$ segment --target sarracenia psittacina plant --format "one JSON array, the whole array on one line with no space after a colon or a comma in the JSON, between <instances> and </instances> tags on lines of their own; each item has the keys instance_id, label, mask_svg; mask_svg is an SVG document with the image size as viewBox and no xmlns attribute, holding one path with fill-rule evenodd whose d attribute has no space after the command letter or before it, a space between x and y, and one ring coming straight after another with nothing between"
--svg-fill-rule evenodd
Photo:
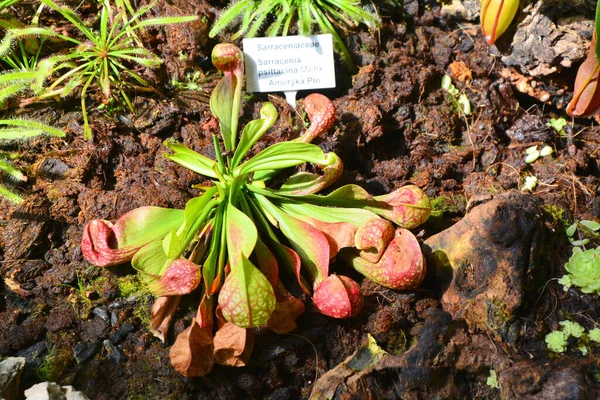
<instances>
[{"instance_id":1,"label":"sarracenia psittacina plant","mask_svg":"<svg viewBox=\"0 0 600 400\"><path fill-rule=\"evenodd\" d=\"M507 30L515 16L519 7L519 0L481 0L481 10L480 14L481 26L486 42L490 45L494 44L497 38Z\"/></svg>"},{"instance_id":2,"label":"sarracenia psittacina plant","mask_svg":"<svg viewBox=\"0 0 600 400\"><path fill-rule=\"evenodd\" d=\"M359 284L346 276L330 273L329 262L339 253L361 272L385 286L406 289L420 284L425 271L422 254L414 236L406 228L416 227L427 219L431 207L425 194L415 186L404 187L384 196L373 196L357 185L346 185L325 196L316 194L340 177L344 165L334 153L326 153L309 141L331 127L335 120L335 106L325 96L313 94L304 99L311 126L296 140L274 144L247 160L246 154L276 120L277 113L272 103L263 104L259 118L248 123L239 136L237 128L243 75L242 51L230 44L217 45L212 54L213 62L224 74L212 95L210 105L221 126L221 141L214 135L216 162L175 142L164 143L172 152L164 157L213 180L213 185L199 188L204 194L189 201L184 211L145 206L125 214L114 224L100 220L91 221L84 230L83 253L94 265L109 266L129 260L159 298L153 310L151 325L153 332L163 339L180 297L199 287L201 299L197 314L190 327L179 335L171 351L171 363L184 375L195 376L207 374L214 362L230 365L245 365L254 339L249 328L263 326L277 333L287 333L296 328L296 318L304 312L304 304L286 289L279 278L282 270L295 277L300 288L312 297L316 310L336 318L354 317L360 310L364 301ZM306 163L312 163L321 173L298 172L277 187L270 182L280 171ZM385 266L381 273L373 272L380 264ZM390 220L401 227L398 234ZM387 224L384 230L376 227L383 222Z\"/></svg>"},{"instance_id":3,"label":"sarracenia psittacina plant","mask_svg":"<svg viewBox=\"0 0 600 400\"><path fill-rule=\"evenodd\" d=\"M599 0L596 7L595 29L586 60L580 66L576 77L574 89L574 95L566 110L568 115L575 117L589 117L597 114L600 110L600 89L598 83L600 72L600 46L597 39L600 34L600 0Z\"/></svg>"}]
</instances>

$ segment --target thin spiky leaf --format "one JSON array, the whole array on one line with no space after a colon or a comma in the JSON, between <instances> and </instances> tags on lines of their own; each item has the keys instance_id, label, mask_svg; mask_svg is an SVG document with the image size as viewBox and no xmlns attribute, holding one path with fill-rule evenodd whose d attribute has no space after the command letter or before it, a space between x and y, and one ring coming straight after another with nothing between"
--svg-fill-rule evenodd
<instances>
[{"instance_id":1,"label":"thin spiky leaf","mask_svg":"<svg viewBox=\"0 0 600 400\"><path fill-rule=\"evenodd\" d=\"M3 197L14 203L21 203L23 200L23 198L14 192L10 190L4 186L0 184L0 197Z\"/></svg>"}]
</instances>

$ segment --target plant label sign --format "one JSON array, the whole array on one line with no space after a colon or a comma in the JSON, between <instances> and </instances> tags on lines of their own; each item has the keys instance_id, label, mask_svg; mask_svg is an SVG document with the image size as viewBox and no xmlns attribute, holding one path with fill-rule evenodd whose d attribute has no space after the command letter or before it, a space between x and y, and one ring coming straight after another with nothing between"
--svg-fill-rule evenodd
<instances>
[{"instance_id":1,"label":"plant label sign","mask_svg":"<svg viewBox=\"0 0 600 400\"><path fill-rule=\"evenodd\" d=\"M298 90L330 88L335 87L335 75L332 38L331 34L322 34L320 35L253 38L243 40L243 48L245 60L247 91L252 92L285 92L288 103L295 107L295 97Z\"/></svg>"}]
</instances>

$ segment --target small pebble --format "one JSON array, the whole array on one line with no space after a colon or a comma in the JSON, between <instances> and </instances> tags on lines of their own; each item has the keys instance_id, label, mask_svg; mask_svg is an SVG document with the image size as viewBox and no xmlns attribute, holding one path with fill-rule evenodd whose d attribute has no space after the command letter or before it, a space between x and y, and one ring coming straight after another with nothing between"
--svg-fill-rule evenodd
<instances>
[{"instance_id":1,"label":"small pebble","mask_svg":"<svg viewBox=\"0 0 600 400\"><path fill-rule=\"evenodd\" d=\"M116 326L118 323L118 314L115 310L111 311L110 323L112 327Z\"/></svg>"},{"instance_id":2,"label":"small pebble","mask_svg":"<svg viewBox=\"0 0 600 400\"><path fill-rule=\"evenodd\" d=\"M110 317L106 308L104 307L97 307L93 309L93 314L97 316L102 319L102 320L108 324L110 323Z\"/></svg>"},{"instance_id":3,"label":"small pebble","mask_svg":"<svg viewBox=\"0 0 600 400\"><path fill-rule=\"evenodd\" d=\"M130 332L134 329L134 325L128 322L123 324L122 324L120 328L108 338L114 344L118 343L124 339L127 335Z\"/></svg>"},{"instance_id":4,"label":"small pebble","mask_svg":"<svg viewBox=\"0 0 600 400\"><path fill-rule=\"evenodd\" d=\"M109 339L104 341L104 346L109 355L110 359L116 364L126 363L125 362L129 359L127 355L117 346L111 343Z\"/></svg>"},{"instance_id":5,"label":"small pebble","mask_svg":"<svg viewBox=\"0 0 600 400\"><path fill-rule=\"evenodd\" d=\"M92 342L87 344L79 343L74 346L73 353L75 359L78 364L82 363L94 356L98 349L99 342Z\"/></svg>"}]
</instances>

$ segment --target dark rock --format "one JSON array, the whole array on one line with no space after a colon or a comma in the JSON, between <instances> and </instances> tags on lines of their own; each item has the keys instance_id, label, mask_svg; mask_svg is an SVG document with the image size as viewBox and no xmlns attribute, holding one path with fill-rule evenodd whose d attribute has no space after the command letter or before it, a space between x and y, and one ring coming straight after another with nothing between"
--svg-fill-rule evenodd
<instances>
[{"instance_id":1,"label":"dark rock","mask_svg":"<svg viewBox=\"0 0 600 400\"><path fill-rule=\"evenodd\" d=\"M82 330L81 335L83 340L89 342L97 341L102 338L105 338L108 334L109 329L109 325L105 321L98 317L95 317L94 319L86 321L82 324Z\"/></svg>"},{"instance_id":2,"label":"dark rock","mask_svg":"<svg viewBox=\"0 0 600 400\"><path fill-rule=\"evenodd\" d=\"M69 170L69 166L60 160L53 158L46 158L42 163L39 170L44 176L50 179L57 179L64 178Z\"/></svg>"},{"instance_id":3,"label":"dark rock","mask_svg":"<svg viewBox=\"0 0 600 400\"><path fill-rule=\"evenodd\" d=\"M134 325L128 322L123 324L122 324L118 330L109 337L109 340L114 344L118 343L124 339L127 335L128 333L132 331L135 327Z\"/></svg>"},{"instance_id":4,"label":"dark rock","mask_svg":"<svg viewBox=\"0 0 600 400\"><path fill-rule=\"evenodd\" d=\"M44 361L44 357L47 352L47 345L43 340L37 343L18 352L17 351L17 356L21 357L25 357L26 361L26 365L24 374L21 380L27 384L30 384L39 380L37 376L37 370L43 365Z\"/></svg>"},{"instance_id":5,"label":"dark rock","mask_svg":"<svg viewBox=\"0 0 600 400\"><path fill-rule=\"evenodd\" d=\"M36 358L40 358L42 354L48 350L45 342L41 341L29 347L18 352L17 355L20 357L25 357L28 364L33 363Z\"/></svg>"},{"instance_id":6,"label":"dark rock","mask_svg":"<svg viewBox=\"0 0 600 400\"><path fill-rule=\"evenodd\" d=\"M473 50L475 46L473 39L469 38L466 38L462 40L460 46L460 50L465 53L467 53Z\"/></svg>"},{"instance_id":7,"label":"dark rock","mask_svg":"<svg viewBox=\"0 0 600 400\"><path fill-rule=\"evenodd\" d=\"M352 363L356 358L360 359L360 351L365 351L364 347L338 366L328 372L316 382L311 397L341 399L363 398L366 392L373 398L462 398L453 383L453 368L441 368L438 364L438 360L445 344L450 331L451 315L439 309L430 309L427 313L422 333L414 346L400 356L393 356L382 352L374 365L370 362ZM370 360L377 360L377 357L370 356ZM354 365L355 370L349 366Z\"/></svg>"},{"instance_id":8,"label":"dark rock","mask_svg":"<svg viewBox=\"0 0 600 400\"><path fill-rule=\"evenodd\" d=\"M110 319L110 323L112 327L116 326L118 323L119 319L117 311L113 311L115 310L111 311Z\"/></svg>"},{"instance_id":9,"label":"dark rock","mask_svg":"<svg viewBox=\"0 0 600 400\"><path fill-rule=\"evenodd\" d=\"M545 280L545 276L550 270L551 260L540 262L541 246L546 245L544 219L536 201L533 197L516 193L497 198L474 208L457 224L425 241L424 250L430 275L441 283L442 297L442 307L456 318L464 318L471 329L478 328L487 331L494 331L506 338L511 323L520 309Z\"/></svg>"},{"instance_id":10,"label":"dark rock","mask_svg":"<svg viewBox=\"0 0 600 400\"><path fill-rule=\"evenodd\" d=\"M97 316L103 320L106 324L110 324L110 317L108 312L106 308L104 307L97 307L93 309L93 314Z\"/></svg>"},{"instance_id":11,"label":"dark rock","mask_svg":"<svg viewBox=\"0 0 600 400\"><path fill-rule=\"evenodd\" d=\"M87 344L79 343L74 346L73 352L76 362L80 364L86 361L95 355L97 351L99 346L99 342L92 342Z\"/></svg>"},{"instance_id":12,"label":"dark rock","mask_svg":"<svg viewBox=\"0 0 600 400\"><path fill-rule=\"evenodd\" d=\"M123 351L117 346L112 343L108 340L104 340L104 347L108 353L109 357L113 362L115 364L119 364L127 362L129 359L127 355L123 353Z\"/></svg>"},{"instance_id":13,"label":"dark rock","mask_svg":"<svg viewBox=\"0 0 600 400\"><path fill-rule=\"evenodd\" d=\"M21 376L25 367L26 359L22 357L11 357L0 361L0 398L7 400L15 400L18 395L19 387Z\"/></svg>"},{"instance_id":14,"label":"dark rock","mask_svg":"<svg viewBox=\"0 0 600 400\"><path fill-rule=\"evenodd\" d=\"M502 399L556 399L589 400L597 398L597 392L595 395L593 389L594 385L586 371L590 366L585 363L579 363L562 357L547 364L529 360L520 362L509 368L499 373L499 382Z\"/></svg>"}]
</instances>

